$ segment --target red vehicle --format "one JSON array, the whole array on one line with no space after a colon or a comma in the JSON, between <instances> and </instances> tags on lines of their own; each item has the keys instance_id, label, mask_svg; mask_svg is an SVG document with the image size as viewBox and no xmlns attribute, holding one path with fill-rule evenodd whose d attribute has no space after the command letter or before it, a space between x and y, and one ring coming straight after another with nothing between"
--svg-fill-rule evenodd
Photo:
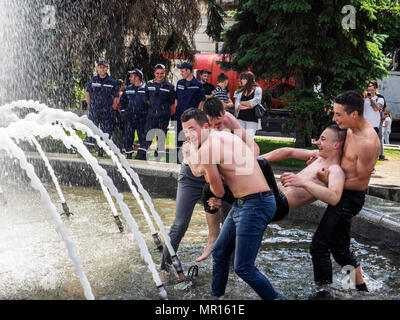
<instances>
[{"instance_id":1,"label":"red vehicle","mask_svg":"<svg viewBox=\"0 0 400 320\"><path fill-rule=\"evenodd\" d=\"M217 78L220 73L225 73L229 79L229 93L233 102L233 93L238 89L239 73L233 70L227 71L223 71L217 62L222 60L222 55L213 53L197 53L195 56L195 60L193 66L193 71L197 78L201 77L199 71L206 69L212 72L209 78L209 82L215 86L217 85ZM266 79L261 79L256 83L264 90L268 90L272 97L272 104L271 108L276 109L281 109L285 107L283 103L279 101L279 97L294 88L294 79L288 79L290 80L282 79L274 79L270 80Z\"/></svg>"}]
</instances>

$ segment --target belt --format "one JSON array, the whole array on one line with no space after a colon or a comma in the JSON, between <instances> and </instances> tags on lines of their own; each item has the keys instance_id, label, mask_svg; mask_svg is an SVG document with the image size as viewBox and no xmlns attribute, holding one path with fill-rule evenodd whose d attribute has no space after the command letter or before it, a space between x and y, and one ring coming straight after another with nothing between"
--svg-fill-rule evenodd
<instances>
[{"instance_id":1,"label":"belt","mask_svg":"<svg viewBox=\"0 0 400 320\"><path fill-rule=\"evenodd\" d=\"M260 199L264 197L273 195L273 194L272 190L267 190L269 191L260 192L247 195L243 197L239 198L236 199L237 204L242 205L248 200L255 199Z\"/></svg>"}]
</instances>

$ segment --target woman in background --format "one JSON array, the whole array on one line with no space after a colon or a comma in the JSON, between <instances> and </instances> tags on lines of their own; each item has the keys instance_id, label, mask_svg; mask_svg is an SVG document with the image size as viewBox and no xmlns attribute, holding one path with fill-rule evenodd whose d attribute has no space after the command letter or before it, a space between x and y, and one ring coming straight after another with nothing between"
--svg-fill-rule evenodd
<instances>
[{"instance_id":1,"label":"woman in background","mask_svg":"<svg viewBox=\"0 0 400 320\"><path fill-rule=\"evenodd\" d=\"M254 137L257 130L261 129L261 122L256 117L254 107L262 102L262 90L255 81L255 77L253 73L249 71L247 71L240 74L239 79L239 88L234 97L236 98L235 105L235 114L241 126L247 130L252 137Z\"/></svg>"}]
</instances>

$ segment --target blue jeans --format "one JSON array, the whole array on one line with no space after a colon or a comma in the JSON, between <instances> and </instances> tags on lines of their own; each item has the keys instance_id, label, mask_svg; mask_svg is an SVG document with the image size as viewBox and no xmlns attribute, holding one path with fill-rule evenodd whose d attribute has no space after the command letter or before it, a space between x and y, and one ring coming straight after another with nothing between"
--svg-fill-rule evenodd
<instances>
[{"instance_id":1,"label":"blue jeans","mask_svg":"<svg viewBox=\"0 0 400 320\"><path fill-rule=\"evenodd\" d=\"M212 249L213 261L213 277L211 295L217 297L224 295L229 273L230 257L233 251L235 251L234 260L234 267L235 273L251 286L262 299L267 300L281 299L282 298L273 288L268 280L255 266L255 261L262 239L264 232L274 215L276 209L276 205L274 196L270 196L266 197L260 196L260 198L248 200L241 205L236 200L223 224L221 232Z\"/></svg>"}]
</instances>

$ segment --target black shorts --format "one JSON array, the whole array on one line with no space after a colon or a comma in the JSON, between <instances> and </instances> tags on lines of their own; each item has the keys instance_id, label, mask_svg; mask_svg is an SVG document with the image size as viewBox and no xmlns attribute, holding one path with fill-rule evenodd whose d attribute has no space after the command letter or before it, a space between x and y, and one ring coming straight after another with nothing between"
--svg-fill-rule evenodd
<instances>
[{"instance_id":1,"label":"black shorts","mask_svg":"<svg viewBox=\"0 0 400 320\"><path fill-rule=\"evenodd\" d=\"M277 210L276 208L275 214L272 220L270 221L274 222L279 221L286 217L288 215L289 211L289 206L288 201L284 193L279 189L278 190L278 196L275 195L276 204Z\"/></svg>"}]
</instances>

